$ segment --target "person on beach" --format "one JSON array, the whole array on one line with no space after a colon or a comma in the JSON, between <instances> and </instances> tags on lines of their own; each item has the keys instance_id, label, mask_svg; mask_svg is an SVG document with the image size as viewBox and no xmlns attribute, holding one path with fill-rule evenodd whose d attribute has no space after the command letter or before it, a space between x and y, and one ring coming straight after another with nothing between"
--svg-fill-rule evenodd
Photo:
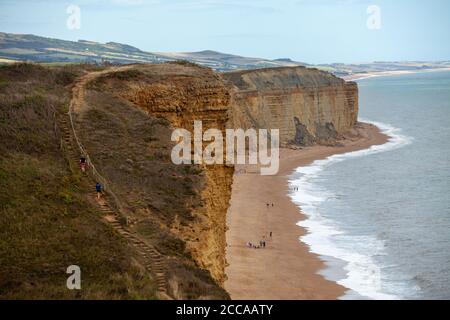
<instances>
[{"instance_id":1,"label":"person on beach","mask_svg":"<svg viewBox=\"0 0 450 320\"><path fill-rule=\"evenodd\" d=\"M79 164L80 162L80 167L82 172L86 172L85 171L87 165L87 161L85 157L83 156L81 156L80 159Z\"/></svg>"},{"instance_id":2,"label":"person on beach","mask_svg":"<svg viewBox=\"0 0 450 320\"><path fill-rule=\"evenodd\" d=\"M270 231L270 238L272 238L272 231Z\"/></svg>"},{"instance_id":3,"label":"person on beach","mask_svg":"<svg viewBox=\"0 0 450 320\"><path fill-rule=\"evenodd\" d=\"M102 185L98 182L96 184L97 199L100 199L102 194L103 189Z\"/></svg>"},{"instance_id":4,"label":"person on beach","mask_svg":"<svg viewBox=\"0 0 450 320\"><path fill-rule=\"evenodd\" d=\"M268 203L266 203L266 204L266 205L268 209L270 204Z\"/></svg>"}]
</instances>

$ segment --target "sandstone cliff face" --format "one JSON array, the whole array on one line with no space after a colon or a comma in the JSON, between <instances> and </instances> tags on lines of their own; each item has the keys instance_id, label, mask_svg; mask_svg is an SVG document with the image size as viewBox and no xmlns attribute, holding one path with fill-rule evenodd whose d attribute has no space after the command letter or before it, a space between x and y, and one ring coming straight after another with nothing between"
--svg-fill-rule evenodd
<instances>
[{"instance_id":1,"label":"sandstone cliff face","mask_svg":"<svg viewBox=\"0 0 450 320\"><path fill-rule=\"evenodd\" d=\"M151 66L147 71L146 81L137 81L129 84L127 89L122 95L128 100L140 107L151 115L167 119L173 128L183 128L193 132L193 126L194 120L201 120L203 125L203 131L213 127L225 131L231 101L229 89L220 77L210 69L172 64ZM225 280L225 232L226 225L225 220L231 194L232 177L234 168L220 165L208 166L204 165L200 167L203 172L203 184L200 191L203 206L194 209L192 213L195 218L190 224L182 223L178 220L171 226L172 231L178 235L187 243L186 247L198 265L204 269L209 270L214 279L221 285Z\"/></svg>"},{"instance_id":2,"label":"sandstone cliff face","mask_svg":"<svg viewBox=\"0 0 450 320\"><path fill-rule=\"evenodd\" d=\"M358 90L355 82L347 82L328 73L317 70L300 67L282 68L265 69L225 73L223 77L234 85L233 101L229 119L228 127L246 129L252 127L257 128L280 129L280 145L292 144L307 145L314 143L330 143L339 135L350 129L357 122L358 108Z\"/></svg>"}]
</instances>

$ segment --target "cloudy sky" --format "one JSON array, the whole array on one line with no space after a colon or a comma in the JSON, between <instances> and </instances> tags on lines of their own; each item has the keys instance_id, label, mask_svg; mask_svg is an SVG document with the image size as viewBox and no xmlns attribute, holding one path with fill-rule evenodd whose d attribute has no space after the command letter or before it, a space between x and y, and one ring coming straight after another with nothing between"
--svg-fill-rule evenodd
<instances>
[{"instance_id":1,"label":"cloudy sky","mask_svg":"<svg viewBox=\"0 0 450 320\"><path fill-rule=\"evenodd\" d=\"M288 58L311 63L352 62L406 60L450 60L450 1L446 0L90 0L33 0L0 0L0 32L27 33L70 40L84 39L102 42L112 41L126 43L147 51L196 51L208 49L247 56L270 58ZM80 29L67 28L67 21L71 14L66 11L72 4L80 8Z\"/></svg>"}]
</instances>

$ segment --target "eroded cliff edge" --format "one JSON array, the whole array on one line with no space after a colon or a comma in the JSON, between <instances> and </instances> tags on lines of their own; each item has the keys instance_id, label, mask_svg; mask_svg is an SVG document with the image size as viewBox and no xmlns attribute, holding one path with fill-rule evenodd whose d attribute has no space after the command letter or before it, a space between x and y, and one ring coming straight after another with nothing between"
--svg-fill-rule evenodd
<instances>
[{"instance_id":1,"label":"eroded cliff edge","mask_svg":"<svg viewBox=\"0 0 450 320\"><path fill-rule=\"evenodd\" d=\"M329 73L315 69L302 67L286 67L232 72L224 73L223 77L233 84L233 101L231 106L228 126L232 128L263 128L280 129L280 145L294 144L299 145L310 145L315 143L326 144L331 144L340 136L352 128L357 123L358 109L358 90L356 82L347 82Z\"/></svg>"},{"instance_id":2,"label":"eroded cliff edge","mask_svg":"<svg viewBox=\"0 0 450 320\"><path fill-rule=\"evenodd\" d=\"M166 64L147 69L146 80L130 84L127 91L121 95L152 115L168 120L173 128L183 128L193 132L193 125L195 120L202 121L203 131L212 128L220 129L224 134L228 118L228 111L230 107L230 90L218 75L210 69L195 66L178 64ZM192 214L195 219L188 225L176 217L170 229L182 238L187 244L187 249L200 267L209 270L212 276L219 284L223 285L225 278L224 270L225 266L225 231L226 226L225 219L230 200L233 171L233 167L218 165L202 165L198 168L203 171L203 178L201 190L199 191L202 205L192 210Z\"/></svg>"}]
</instances>

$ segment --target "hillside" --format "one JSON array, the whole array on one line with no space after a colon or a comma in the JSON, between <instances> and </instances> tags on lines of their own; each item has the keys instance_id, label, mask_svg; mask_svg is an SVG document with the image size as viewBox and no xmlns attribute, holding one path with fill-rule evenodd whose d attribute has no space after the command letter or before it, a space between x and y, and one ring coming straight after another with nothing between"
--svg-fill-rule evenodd
<instances>
[{"instance_id":1,"label":"hillside","mask_svg":"<svg viewBox=\"0 0 450 320\"><path fill-rule=\"evenodd\" d=\"M61 148L62 132L58 119L64 116L71 96L67 86L84 71L84 67L50 69L32 65L21 64L0 68L0 215L0 298L43 299L155 299L155 282L146 274L135 251L130 247L100 219L100 213L89 199L88 195L92 188L77 170L72 170L69 162ZM66 288L66 268L71 265L80 265L82 272L82 291L71 291Z\"/></svg>"},{"instance_id":2,"label":"hillside","mask_svg":"<svg viewBox=\"0 0 450 320\"><path fill-rule=\"evenodd\" d=\"M140 249L143 245L155 248L162 256L167 279L168 292L172 297L192 299L207 298L228 298L226 294L211 277L209 272L198 266L185 248L185 242L173 235L170 227L176 220L186 226L193 218L190 207L202 207L202 200L197 191L203 180L200 169L177 167L170 162L170 134L168 123L149 116L135 108L130 107L109 94L92 90L88 95L89 103L93 102L96 108L82 116L85 121L77 122L83 139L100 171L113 182L125 205L128 223L124 226L107 223L103 216L111 212L123 217L117 210L106 210L95 201L92 195L95 183L92 176L81 174L76 162L80 154L73 139L66 131L68 105L71 98L71 89L79 77L98 71L87 65L48 68L29 64L17 64L0 67L1 120L0 125L0 209L2 218L0 222L0 298L40 299L44 298L89 299L158 299L155 276L147 268L154 268ZM82 291L66 289L66 268L71 265L79 265L82 271ZM106 201L111 200L108 188Z\"/></svg>"},{"instance_id":3,"label":"hillside","mask_svg":"<svg viewBox=\"0 0 450 320\"><path fill-rule=\"evenodd\" d=\"M302 66L313 67L329 72L341 77L353 77L357 75L364 75L370 73L380 73L394 71L422 71L446 68L450 68L450 61L381 61L349 64L339 63L320 64L315 65L294 61L288 58L282 58L273 60L260 58L246 57L209 50L194 52L146 52L129 45L112 42L108 42L104 44L87 40L71 41L48 38L34 35L4 33L0 31L0 63L9 63L15 61L28 61L44 63L77 63L82 62L97 63L106 62L114 64L153 63L160 63L177 60L184 60L209 67L220 72L239 70L246 70L266 68Z\"/></svg>"},{"instance_id":4,"label":"hillside","mask_svg":"<svg viewBox=\"0 0 450 320\"><path fill-rule=\"evenodd\" d=\"M288 67L306 65L306 64L286 59L281 59L271 60L258 58L244 57L236 55L228 54L210 50L206 50L198 52L171 52L158 53L175 60L185 60L209 67L218 71L228 71L238 69L254 69L274 67Z\"/></svg>"},{"instance_id":5,"label":"hillside","mask_svg":"<svg viewBox=\"0 0 450 320\"><path fill-rule=\"evenodd\" d=\"M103 44L95 42L82 40L76 42L49 38L32 35L14 34L0 32L0 57L16 60L23 60L37 62L101 62L106 60L112 63L156 63L168 60L161 56L155 54L144 52L131 46L118 43L110 42Z\"/></svg>"},{"instance_id":6,"label":"hillside","mask_svg":"<svg viewBox=\"0 0 450 320\"><path fill-rule=\"evenodd\" d=\"M53 62L65 63L82 62L99 63L105 61L115 64L146 63L159 63L177 60L186 60L210 67L218 71L238 69L251 69L264 67L287 66L302 65L294 61L260 59L256 58L247 58L234 55L220 53L208 50L199 52L187 53L158 53L146 52L129 45L112 42L109 42L104 44L92 41L80 40L76 42L49 38L32 35L14 34L0 32L0 59L14 60L52 63Z\"/></svg>"}]
</instances>

